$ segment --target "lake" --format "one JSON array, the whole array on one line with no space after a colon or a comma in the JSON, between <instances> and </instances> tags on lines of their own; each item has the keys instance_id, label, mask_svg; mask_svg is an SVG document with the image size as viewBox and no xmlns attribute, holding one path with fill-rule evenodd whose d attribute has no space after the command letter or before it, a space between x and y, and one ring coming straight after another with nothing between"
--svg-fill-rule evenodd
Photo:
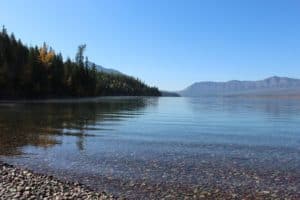
<instances>
[{"instance_id":1,"label":"lake","mask_svg":"<svg viewBox=\"0 0 300 200\"><path fill-rule=\"evenodd\" d=\"M105 191L132 199L152 199L165 197L171 199L188 197L197 199L202 197L225 198L257 197L267 195L271 197L285 197L300 198L300 100L284 98L229 98L205 97L201 98L165 97L157 98L135 97L113 97L76 100L61 100L26 102L4 102L0 104L0 160L15 165L28 168L36 172L48 174L64 180L79 181L96 190Z\"/></svg>"}]
</instances>

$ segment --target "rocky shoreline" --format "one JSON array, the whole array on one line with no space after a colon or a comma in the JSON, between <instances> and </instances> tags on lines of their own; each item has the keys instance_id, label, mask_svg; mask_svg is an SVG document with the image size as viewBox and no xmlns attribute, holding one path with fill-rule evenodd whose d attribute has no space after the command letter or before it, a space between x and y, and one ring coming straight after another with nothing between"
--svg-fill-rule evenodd
<instances>
[{"instance_id":1,"label":"rocky shoreline","mask_svg":"<svg viewBox=\"0 0 300 200\"><path fill-rule=\"evenodd\" d=\"M0 199L25 199L35 199L48 200L53 199L57 200L64 199L81 199L102 200L106 200L117 199L114 197L104 192L101 193L95 192L84 186L78 183L67 182L63 182L56 179L52 177L34 173L28 170L16 167L0 162Z\"/></svg>"}]
</instances>

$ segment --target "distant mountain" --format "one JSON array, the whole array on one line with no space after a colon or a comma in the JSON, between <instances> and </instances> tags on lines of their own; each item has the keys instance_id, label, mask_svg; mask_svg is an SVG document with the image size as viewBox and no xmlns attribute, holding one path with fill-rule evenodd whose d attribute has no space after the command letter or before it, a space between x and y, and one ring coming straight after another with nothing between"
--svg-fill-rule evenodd
<instances>
[{"instance_id":1,"label":"distant mountain","mask_svg":"<svg viewBox=\"0 0 300 200\"><path fill-rule=\"evenodd\" d=\"M257 95L261 96L264 95L269 96L278 95L283 96L300 95L300 79L296 79L284 77L273 76L263 80L255 81L242 81L234 80L226 82L199 82L195 83L183 90L177 93L183 96L218 96L239 95Z\"/></svg>"},{"instance_id":2,"label":"distant mountain","mask_svg":"<svg viewBox=\"0 0 300 200\"><path fill-rule=\"evenodd\" d=\"M126 75L117 70L109 68L106 68L100 65L98 65L94 63L93 62L89 62L89 66L91 67L95 64L97 71L98 70L100 72L102 72L110 74L124 75Z\"/></svg>"}]
</instances>

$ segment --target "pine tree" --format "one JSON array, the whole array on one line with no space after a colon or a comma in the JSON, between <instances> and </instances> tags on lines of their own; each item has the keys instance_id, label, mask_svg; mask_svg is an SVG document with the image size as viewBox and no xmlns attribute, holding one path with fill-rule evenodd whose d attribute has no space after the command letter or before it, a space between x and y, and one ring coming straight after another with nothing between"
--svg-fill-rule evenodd
<instances>
[{"instance_id":1,"label":"pine tree","mask_svg":"<svg viewBox=\"0 0 300 200\"><path fill-rule=\"evenodd\" d=\"M20 40L16 40L14 34L8 35L4 25L0 34L0 98L37 98L60 97L74 96L78 97L87 96L116 95L153 95L158 96L160 94L157 88L151 88L137 79L122 75L116 75L98 72L95 64L91 65L87 57L83 57L86 45L79 45L75 58L75 62L68 58L65 63L61 54L56 54L54 50L45 43L40 48L36 47L26 47Z\"/></svg>"}]
</instances>

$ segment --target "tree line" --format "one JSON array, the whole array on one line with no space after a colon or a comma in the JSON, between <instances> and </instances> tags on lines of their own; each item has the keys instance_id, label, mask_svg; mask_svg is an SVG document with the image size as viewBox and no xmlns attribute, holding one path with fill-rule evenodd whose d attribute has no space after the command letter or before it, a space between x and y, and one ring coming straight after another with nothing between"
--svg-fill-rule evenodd
<instances>
[{"instance_id":1,"label":"tree line","mask_svg":"<svg viewBox=\"0 0 300 200\"><path fill-rule=\"evenodd\" d=\"M20 39L16 40L14 34L9 35L4 26L0 34L0 99L35 98L70 97L115 96L160 96L161 94L157 87L149 87L144 83L137 79L126 75L105 73L97 70L96 65L89 62L87 57L83 56L87 45L79 45L74 61L68 58L65 61L61 53L57 53L50 47L44 43L42 47L34 46L28 46L23 44Z\"/></svg>"}]
</instances>

